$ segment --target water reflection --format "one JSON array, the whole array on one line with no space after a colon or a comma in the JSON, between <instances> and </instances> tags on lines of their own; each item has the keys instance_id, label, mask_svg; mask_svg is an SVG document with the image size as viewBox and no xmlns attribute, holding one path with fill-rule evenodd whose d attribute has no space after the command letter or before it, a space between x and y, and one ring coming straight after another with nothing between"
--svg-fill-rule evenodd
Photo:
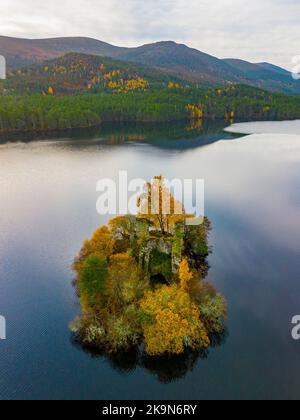
<instances>
[{"instance_id":1,"label":"water reflection","mask_svg":"<svg viewBox=\"0 0 300 420\"><path fill-rule=\"evenodd\" d=\"M291 339L291 319L299 310L300 282L300 223L300 135L254 135L231 141L218 130L207 135L203 130L191 137L184 131L183 137L155 139L154 135L142 141L129 141L117 146L100 145L103 137L99 132L85 140L83 134L77 138L63 136L55 141L0 145L0 188L1 194L0 217L0 310L9 322L11 333L8 340L1 343L0 372L0 398L103 399L159 399L225 399L300 398L300 359L299 344ZM156 380L158 361L141 359L141 354L121 355L115 360L101 363L102 355L94 359L71 343L67 324L78 312L71 280L74 274L68 269L84 238L108 221L96 213L96 182L103 177L118 179L119 170L128 169L130 178L141 177L149 180L154 173L164 173L167 178L195 178L206 179L206 213L212 221L211 243L214 251L209 258L211 268L209 277L227 299L229 306L228 328L231 336L216 351L211 350L207 359L190 355L158 369L161 378L176 381L166 386ZM128 373L119 375L117 368ZM175 380L183 372L182 380ZM218 137L227 141L215 141ZM212 142L203 148L206 141Z\"/></svg>"},{"instance_id":2,"label":"water reflection","mask_svg":"<svg viewBox=\"0 0 300 420\"><path fill-rule=\"evenodd\" d=\"M0 134L0 144L4 144L9 142L18 143L27 143L35 141L50 141L55 138L56 147L83 149L91 146L102 145L121 145L127 143L137 143L152 144L160 148L167 149L179 149L194 148L211 144L221 139L231 139L237 137L234 133L224 133L224 121L193 123L188 123L183 121L170 124L162 123L135 124L131 123L123 124L111 124L107 123L100 126L89 129L82 129L57 131L42 133L14 133Z\"/></svg>"},{"instance_id":3,"label":"water reflection","mask_svg":"<svg viewBox=\"0 0 300 420\"><path fill-rule=\"evenodd\" d=\"M209 348L195 351L187 349L183 354L177 355L167 355L154 357L147 355L144 349L144 345L137 346L126 352L120 352L116 354L111 354L91 345L85 344L77 333L71 334L71 342L73 346L83 351L91 357L95 359L102 359L107 361L112 368L122 374L130 374L138 368L145 369L155 376L161 383L170 383L183 378L196 367L197 363L208 358L211 349L222 346L225 342L229 334L226 325L224 329L220 334L215 333L209 335L210 343ZM202 279L206 279L210 268L207 258L202 257L197 260L195 267L200 274ZM207 286L210 290L214 290L214 285L203 280L203 286ZM79 296L75 278L72 282L78 300ZM212 248L210 248L209 253L212 254ZM160 278L160 284L162 284L161 277ZM166 282L167 286L170 283Z\"/></svg>"},{"instance_id":4,"label":"water reflection","mask_svg":"<svg viewBox=\"0 0 300 420\"><path fill-rule=\"evenodd\" d=\"M112 368L121 374L128 374L133 373L136 369L140 368L144 369L156 377L162 384L167 384L175 382L185 377L188 373L193 371L197 364L209 357L210 351L209 349L204 349L200 351L187 351L183 354L170 356L156 357L149 356L145 354L142 347L135 347L129 352L112 355L108 355L95 348L84 346L73 336L71 340L72 345L82 350L92 358L97 359L103 359L107 361ZM221 346L225 343L228 336L228 330L224 330L222 334L210 336L211 344L210 349L215 348Z\"/></svg>"}]
</instances>

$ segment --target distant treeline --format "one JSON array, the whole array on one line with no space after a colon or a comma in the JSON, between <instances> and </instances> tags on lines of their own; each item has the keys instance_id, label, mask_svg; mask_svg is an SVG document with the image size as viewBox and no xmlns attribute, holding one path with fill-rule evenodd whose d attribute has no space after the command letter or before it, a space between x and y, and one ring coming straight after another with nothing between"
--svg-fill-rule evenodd
<instances>
[{"instance_id":1,"label":"distant treeline","mask_svg":"<svg viewBox=\"0 0 300 420\"><path fill-rule=\"evenodd\" d=\"M163 122L198 119L211 120L271 120L300 119L300 97L293 97L271 93L247 86L233 86L228 88L204 90L193 88L180 88L151 91L114 94L110 93L88 94L80 94L72 96L43 96L39 95L27 96L0 96L0 131L43 131L95 126L105 122Z\"/></svg>"}]
</instances>

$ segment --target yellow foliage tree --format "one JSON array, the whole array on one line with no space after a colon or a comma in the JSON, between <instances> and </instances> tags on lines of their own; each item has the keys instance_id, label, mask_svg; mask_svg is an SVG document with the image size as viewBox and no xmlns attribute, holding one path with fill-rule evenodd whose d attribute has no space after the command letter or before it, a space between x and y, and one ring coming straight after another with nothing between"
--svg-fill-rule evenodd
<instances>
[{"instance_id":1,"label":"yellow foliage tree","mask_svg":"<svg viewBox=\"0 0 300 420\"><path fill-rule=\"evenodd\" d=\"M201 105L189 104L188 104L186 108L190 114L190 119L195 120L204 118L203 117L203 108Z\"/></svg>"},{"instance_id":2,"label":"yellow foliage tree","mask_svg":"<svg viewBox=\"0 0 300 420\"><path fill-rule=\"evenodd\" d=\"M175 83L171 81L168 83L168 89L180 89L180 87L181 87L179 83Z\"/></svg>"},{"instance_id":3,"label":"yellow foliage tree","mask_svg":"<svg viewBox=\"0 0 300 420\"><path fill-rule=\"evenodd\" d=\"M114 79L113 81L113 76L117 76L119 73L112 72L104 76L104 77L107 82L106 84L107 88L119 93L124 92L124 93L134 91L138 91L147 90L149 87L149 83L147 80L140 78L132 79L124 81L123 79L116 80Z\"/></svg>"},{"instance_id":4,"label":"yellow foliage tree","mask_svg":"<svg viewBox=\"0 0 300 420\"><path fill-rule=\"evenodd\" d=\"M107 87L110 89L115 90L119 88L120 86L119 82L110 81L107 83Z\"/></svg>"},{"instance_id":5,"label":"yellow foliage tree","mask_svg":"<svg viewBox=\"0 0 300 420\"><path fill-rule=\"evenodd\" d=\"M188 262L186 258L184 258L181 263L179 267L179 274L180 286L182 290L187 290L189 284L193 278L193 275L191 271L190 270Z\"/></svg>"},{"instance_id":6,"label":"yellow foliage tree","mask_svg":"<svg viewBox=\"0 0 300 420\"><path fill-rule=\"evenodd\" d=\"M188 348L195 350L208 347L210 343L205 327L200 318L200 312L196 305L192 303L188 294L176 285L164 286L157 290L147 292L141 302L141 309L145 318L143 329L146 347L146 352L150 355L157 356L165 354L181 354Z\"/></svg>"},{"instance_id":7,"label":"yellow foliage tree","mask_svg":"<svg viewBox=\"0 0 300 420\"><path fill-rule=\"evenodd\" d=\"M153 178L152 182L145 185L145 192L138 198L137 205L139 210L138 217L149 220L155 228L159 229L163 234L170 233L177 222L182 221L189 217L185 213L183 205L178 201L175 198L167 187L163 176L157 176Z\"/></svg>"},{"instance_id":8,"label":"yellow foliage tree","mask_svg":"<svg viewBox=\"0 0 300 420\"><path fill-rule=\"evenodd\" d=\"M112 254L115 242L113 238L112 233L107 226L103 226L95 231L91 239L84 242L83 246L78 257L74 261L73 267L78 273L82 269L84 261L86 260L88 256L92 255L97 255L109 258Z\"/></svg>"},{"instance_id":9,"label":"yellow foliage tree","mask_svg":"<svg viewBox=\"0 0 300 420\"><path fill-rule=\"evenodd\" d=\"M145 90L149 88L149 84L147 80L140 78L136 79L132 79L127 81L126 83L125 90L128 91L141 90Z\"/></svg>"},{"instance_id":10,"label":"yellow foliage tree","mask_svg":"<svg viewBox=\"0 0 300 420\"><path fill-rule=\"evenodd\" d=\"M111 80L115 77L120 75L121 71L120 73L120 70L112 70L112 71L105 74L104 77L105 80Z\"/></svg>"},{"instance_id":11,"label":"yellow foliage tree","mask_svg":"<svg viewBox=\"0 0 300 420\"><path fill-rule=\"evenodd\" d=\"M49 86L48 89L48 94L50 95L54 95L54 90L52 86Z\"/></svg>"}]
</instances>

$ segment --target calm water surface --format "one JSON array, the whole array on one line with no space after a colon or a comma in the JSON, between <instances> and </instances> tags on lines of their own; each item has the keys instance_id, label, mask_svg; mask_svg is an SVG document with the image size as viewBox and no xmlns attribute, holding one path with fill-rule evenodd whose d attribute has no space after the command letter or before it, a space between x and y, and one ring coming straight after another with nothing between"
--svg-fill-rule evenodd
<instances>
[{"instance_id":1,"label":"calm water surface","mask_svg":"<svg viewBox=\"0 0 300 420\"><path fill-rule=\"evenodd\" d=\"M220 127L207 127L198 131L188 131L178 125L158 128L114 127L39 141L17 136L2 139L0 147L0 312L7 319L7 341L0 341L0 399L43 399L151 399L300 398L300 343L291 339L291 318L300 312L300 130L287 135L284 129L245 137L223 132ZM206 185L206 212L213 224L209 277L228 300L229 312L226 337L206 354L188 355L169 361L142 360L134 354L110 360L86 353L72 342L67 323L80 311L72 285L73 275L69 267L84 239L107 220L96 213L96 182L105 176L117 179L119 170L128 170L129 177L149 178L162 173L168 178L204 178Z\"/></svg>"}]
</instances>

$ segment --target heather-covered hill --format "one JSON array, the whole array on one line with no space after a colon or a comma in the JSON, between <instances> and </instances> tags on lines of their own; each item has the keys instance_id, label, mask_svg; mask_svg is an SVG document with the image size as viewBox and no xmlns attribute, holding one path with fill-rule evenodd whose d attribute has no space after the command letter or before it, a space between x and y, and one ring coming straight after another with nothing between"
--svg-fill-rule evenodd
<instances>
[{"instance_id":1,"label":"heather-covered hill","mask_svg":"<svg viewBox=\"0 0 300 420\"><path fill-rule=\"evenodd\" d=\"M0 83L0 92L7 94L29 94L40 93L45 95L50 94L55 94L60 95L82 93L86 92L95 93L104 91L113 93L134 90L142 90L166 87L169 83L182 84L186 83L174 75L163 72L157 69L134 63L130 63L97 56L75 53L69 53L62 57L47 61L43 63L8 72L7 80Z\"/></svg>"}]
</instances>

